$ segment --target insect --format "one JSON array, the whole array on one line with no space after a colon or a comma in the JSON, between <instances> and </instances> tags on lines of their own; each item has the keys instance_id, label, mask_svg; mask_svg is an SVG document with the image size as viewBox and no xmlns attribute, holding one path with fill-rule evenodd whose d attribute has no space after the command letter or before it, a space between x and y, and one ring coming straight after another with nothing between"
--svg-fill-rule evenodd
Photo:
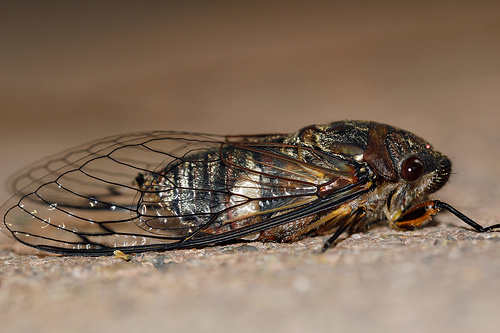
<instances>
[{"instance_id":1,"label":"insect","mask_svg":"<svg viewBox=\"0 0 500 333\"><path fill-rule=\"evenodd\" d=\"M371 225L384 220L394 229L411 229L419 226L443 209L448 211L479 232L491 231L499 226L482 227L448 204L438 200L429 200L427 196L441 188L450 177L451 163L447 157L433 149L429 143L407 131L379 123L364 121L341 121L328 124L308 126L292 134L224 136L163 131L118 135L93 142L42 160L11 180L12 187L17 193L0 210L3 220L2 231L22 243L43 250L70 255L111 255L116 249L125 253L197 247L238 240L291 241L306 235L332 235L324 245L324 251L344 232L354 233L368 229Z\"/></svg>"}]
</instances>

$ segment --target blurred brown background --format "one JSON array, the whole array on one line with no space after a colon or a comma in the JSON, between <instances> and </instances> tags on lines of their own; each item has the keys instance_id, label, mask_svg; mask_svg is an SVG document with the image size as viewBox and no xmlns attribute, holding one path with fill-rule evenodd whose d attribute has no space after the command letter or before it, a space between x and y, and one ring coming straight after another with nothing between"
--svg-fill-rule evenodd
<instances>
[{"instance_id":1,"label":"blurred brown background","mask_svg":"<svg viewBox=\"0 0 500 333\"><path fill-rule=\"evenodd\" d=\"M306 125L353 118L375 120L408 129L428 140L453 160L455 176L439 196L486 224L499 223L500 135L498 129L500 118L500 1L453 2L431 1L408 2L388 1L335 2L329 1L205 2L201 1L131 2L50 2L3 2L0 7L0 180L5 183L12 172L37 159L80 143L116 133L158 129L230 134L294 131ZM429 319L429 312L417 312L426 297L419 297L414 305L388 301L385 309L367 306L359 318L368 317L366 325L358 322L355 327L375 331L396 324L404 328L404 320L386 320L383 314L389 311L405 312L407 306L417 314L410 322L416 330L445 329L447 323L456 331L477 327L487 331L500 323L488 321L490 312L498 314L500 299L484 299L484 293L474 298L474 286L499 280L498 270L492 270L457 296L449 289L439 306L452 307L471 298L471 304L489 304L464 321L470 309L465 304L442 317ZM369 293L379 285L368 286L367 281L384 281L376 266L351 282L336 287L352 293L363 304L376 304L378 295ZM18 307L10 307L16 295L6 290L12 275L6 275L0 282L0 309L10 309L9 329L23 331L38 325L16 325L16 309L24 309L24 301L14 301ZM328 322L328 315L317 317L311 317L293 325L269 323L267 329L307 328L309 319L315 323L310 327L325 330L336 327L348 329L351 324L338 313L337 321ZM231 321L231 307L220 304L211 309L197 307L191 316L181 315L184 319L210 321L205 311L224 312ZM336 303L334 311L343 311L342 302L319 291L316 313L329 313L329 303ZM248 321L259 321L259 308L269 315L275 308L256 302ZM34 302L33 313L69 300L72 296L61 296L61 302ZM216 325L184 324L180 321L170 325L176 329L221 328ZM245 292L269 295L265 280L256 292L243 281L254 281L241 275ZM188 297L179 291L179 301L189 310L200 294ZM285 290L277 296L292 303L301 302ZM298 305L287 313L291 318L301 318L302 309ZM47 285L29 280L38 296ZM406 287L409 300L423 281ZM348 273L331 271L324 278L349 277ZM64 326L54 312L51 330ZM159 327L169 327L160 314L170 309L158 309ZM497 245L487 254L497 261L499 252ZM291 276L308 276L307 269L301 266L306 271L290 271ZM197 282L204 274L194 269L189 271ZM427 316L428 324L417 325L419 314ZM225 328L251 327L237 321ZM429 300L443 290L433 289L426 295ZM488 287L500 296L500 286L495 284ZM440 221L457 223L452 217L444 216ZM0 196L3 203L9 196L3 189ZM108 306L122 302L111 297ZM428 280L443 278L429 273ZM479 255L470 262L491 257ZM454 271L444 275L453 279ZM155 309L146 309L151 317ZM282 269L291 269L285 262Z\"/></svg>"}]
</instances>

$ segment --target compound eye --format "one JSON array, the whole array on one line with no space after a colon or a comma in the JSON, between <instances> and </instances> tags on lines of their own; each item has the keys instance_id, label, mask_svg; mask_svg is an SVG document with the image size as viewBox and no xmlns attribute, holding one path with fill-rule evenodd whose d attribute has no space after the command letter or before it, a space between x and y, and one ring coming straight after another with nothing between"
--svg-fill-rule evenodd
<instances>
[{"instance_id":1,"label":"compound eye","mask_svg":"<svg viewBox=\"0 0 500 333\"><path fill-rule=\"evenodd\" d=\"M408 158L403 162L402 166L401 175L403 179L409 182L411 182L415 181L421 177L423 175L424 171L424 164L420 158L413 156Z\"/></svg>"}]
</instances>

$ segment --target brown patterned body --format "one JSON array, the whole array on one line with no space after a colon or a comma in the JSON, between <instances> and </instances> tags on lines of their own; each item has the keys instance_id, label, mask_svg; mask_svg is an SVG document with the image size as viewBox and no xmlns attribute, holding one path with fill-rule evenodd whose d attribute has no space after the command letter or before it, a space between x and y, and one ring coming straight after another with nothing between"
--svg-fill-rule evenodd
<instances>
[{"instance_id":1,"label":"brown patterned body","mask_svg":"<svg viewBox=\"0 0 500 333\"><path fill-rule=\"evenodd\" d=\"M439 201L427 201L427 195L441 188L449 178L452 163L444 155L434 150L429 143L409 132L387 125L365 121L342 121L329 124L308 126L292 134L225 136L172 132L133 133L99 140L45 159L22 173L12 181L16 194L0 210L4 220L1 231L23 243L44 250L66 254L89 255L111 254L116 250L133 252L202 246L238 240L291 241L308 234L334 234L325 245L325 250L343 231L358 232L380 221L387 221L393 228L412 228L419 225L443 208L448 210L479 231L488 231L495 227L483 228L448 205Z\"/></svg>"}]
</instances>

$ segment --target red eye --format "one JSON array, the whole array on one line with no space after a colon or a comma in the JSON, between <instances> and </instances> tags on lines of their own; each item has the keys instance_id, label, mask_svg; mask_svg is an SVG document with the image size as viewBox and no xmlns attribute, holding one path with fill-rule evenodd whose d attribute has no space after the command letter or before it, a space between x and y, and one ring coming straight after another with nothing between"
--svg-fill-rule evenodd
<instances>
[{"instance_id":1,"label":"red eye","mask_svg":"<svg viewBox=\"0 0 500 333\"><path fill-rule=\"evenodd\" d=\"M411 182L415 181L421 177L423 175L424 171L424 164L420 158L413 156L408 158L403 162L401 171L401 175L404 180Z\"/></svg>"}]
</instances>

